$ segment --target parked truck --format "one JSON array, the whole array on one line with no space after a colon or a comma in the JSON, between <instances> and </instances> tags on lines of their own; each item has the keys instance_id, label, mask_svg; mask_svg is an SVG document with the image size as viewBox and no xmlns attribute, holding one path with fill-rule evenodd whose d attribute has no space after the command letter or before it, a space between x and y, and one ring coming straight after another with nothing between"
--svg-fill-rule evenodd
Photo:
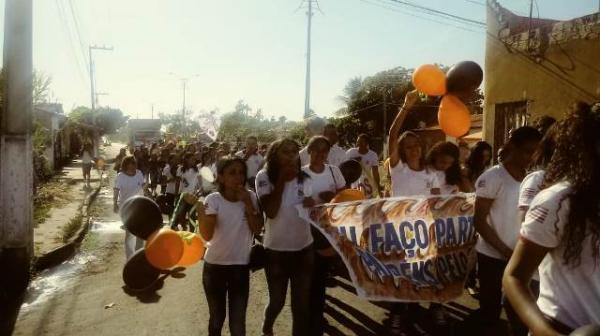
<instances>
[{"instance_id":1,"label":"parked truck","mask_svg":"<svg viewBox=\"0 0 600 336\"><path fill-rule=\"evenodd\" d=\"M144 145L148 147L155 142L159 142L162 136L161 131L161 121L157 119L131 119L128 121L129 135L129 145L133 148L138 147Z\"/></svg>"}]
</instances>

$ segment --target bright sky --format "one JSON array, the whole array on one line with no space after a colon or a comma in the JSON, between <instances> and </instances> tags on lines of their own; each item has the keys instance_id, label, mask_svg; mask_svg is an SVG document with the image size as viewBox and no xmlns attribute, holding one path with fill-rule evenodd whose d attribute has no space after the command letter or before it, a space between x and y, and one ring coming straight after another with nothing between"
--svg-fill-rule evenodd
<instances>
[{"instance_id":1,"label":"bright sky","mask_svg":"<svg viewBox=\"0 0 600 336\"><path fill-rule=\"evenodd\" d=\"M88 61L88 44L111 45L115 51L95 51L97 91L109 94L99 97L100 104L120 108L131 117L150 118L153 103L156 117L159 112L173 113L182 106L182 77L190 77L187 90L187 109L197 111L218 108L222 113L231 111L239 99L243 99L253 108L261 107L266 116L285 116L289 119L301 120L304 108L305 50L306 46L306 17L304 9L297 10L302 0L34 0L34 68L52 76L52 99L62 103L67 114L76 105L90 105ZM311 106L319 116L329 116L342 105L337 99L348 80L355 76L366 76L397 66L411 67L434 62L450 65L461 60L474 60L482 64L484 57L484 31L475 27L473 32L417 18L413 15L440 20L396 6L389 0L318 0L323 13L317 12L313 18L312 93ZM544 18L569 19L598 11L598 0L539 0L539 14ZM418 4L480 21L485 21L485 0L412 0ZM529 0L500 0L505 7L524 15L529 12ZM0 0L3 9L5 1Z\"/></svg>"}]
</instances>

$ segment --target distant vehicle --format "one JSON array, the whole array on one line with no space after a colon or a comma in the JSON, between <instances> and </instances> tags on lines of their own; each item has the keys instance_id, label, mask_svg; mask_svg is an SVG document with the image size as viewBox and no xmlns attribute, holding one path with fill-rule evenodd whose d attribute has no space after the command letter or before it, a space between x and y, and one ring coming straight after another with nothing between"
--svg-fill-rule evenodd
<instances>
[{"instance_id":1,"label":"distant vehicle","mask_svg":"<svg viewBox=\"0 0 600 336\"><path fill-rule=\"evenodd\" d=\"M143 145L149 147L152 143L157 142L161 139L162 135L160 130L161 126L161 121L157 119L131 119L128 121L129 137L129 144L132 148L139 147Z\"/></svg>"}]
</instances>

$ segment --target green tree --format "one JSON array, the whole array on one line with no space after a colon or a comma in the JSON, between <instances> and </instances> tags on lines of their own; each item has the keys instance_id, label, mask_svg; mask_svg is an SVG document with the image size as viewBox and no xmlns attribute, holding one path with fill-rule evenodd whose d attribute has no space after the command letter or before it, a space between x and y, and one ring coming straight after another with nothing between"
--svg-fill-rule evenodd
<instances>
[{"instance_id":1,"label":"green tree","mask_svg":"<svg viewBox=\"0 0 600 336\"><path fill-rule=\"evenodd\" d=\"M128 117L124 116L123 112L119 109L107 107L100 107L93 111L89 108L85 106L79 106L72 110L69 114L70 119L76 122L96 126L100 128L102 134L112 134L127 123Z\"/></svg>"}]
</instances>

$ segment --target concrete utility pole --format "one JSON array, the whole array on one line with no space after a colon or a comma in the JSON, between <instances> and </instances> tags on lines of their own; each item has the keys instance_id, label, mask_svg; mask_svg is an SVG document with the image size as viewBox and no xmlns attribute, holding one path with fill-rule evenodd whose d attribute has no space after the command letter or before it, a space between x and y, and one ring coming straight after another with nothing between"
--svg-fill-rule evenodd
<instances>
[{"instance_id":1,"label":"concrete utility pole","mask_svg":"<svg viewBox=\"0 0 600 336\"><path fill-rule=\"evenodd\" d=\"M313 14L312 9L312 4L313 0L308 0L308 10L307 15L308 19L307 32L307 44L306 73L305 96L305 105L304 118L307 119L310 115L310 85L311 63L311 34L312 18Z\"/></svg>"},{"instance_id":2,"label":"concrete utility pole","mask_svg":"<svg viewBox=\"0 0 600 336\"><path fill-rule=\"evenodd\" d=\"M32 199L33 187L33 166L31 133L32 117L32 83L33 79L32 58L32 0L5 0L5 11L3 59L4 79L4 94L2 101L2 113L0 117L0 268L2 272L0 279L0 335L10 335L13 329L20 303L29 281L30 261L33 255Z\"/></svg>"},{"instance_id":3,"label":"concrete utility pole","mask_svg":"<svg viewBox=\"0 0 600 336\"><path fill-rule=\"evenodd\" d=\"M93 59L93 50L100 50L111 51L115 48L111 47L103 46L89 45L89 54L90 78L91 100L91 108L93 112L96 107L97 99L97 95L95 91L95 72L94 74L95 69Z\"/></svg>"}]
</instances>

